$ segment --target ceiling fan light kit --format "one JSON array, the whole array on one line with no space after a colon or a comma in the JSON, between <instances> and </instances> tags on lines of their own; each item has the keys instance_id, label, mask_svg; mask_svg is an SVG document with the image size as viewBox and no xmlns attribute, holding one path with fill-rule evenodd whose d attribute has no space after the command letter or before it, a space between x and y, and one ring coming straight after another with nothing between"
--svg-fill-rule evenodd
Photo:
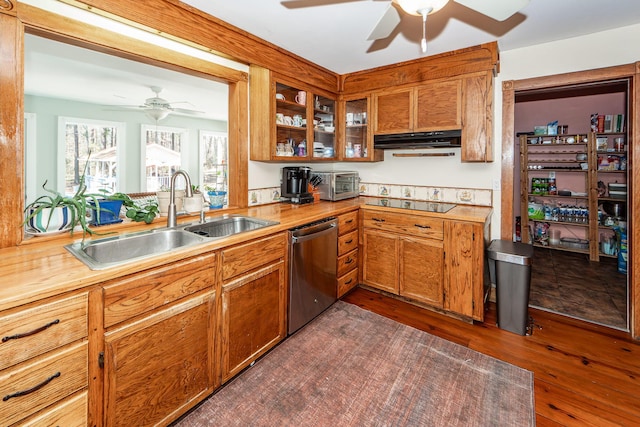
<instances>
[{"instance_id":1,"label":"ceiling fan light kit","mask_svg":"<svg viewBox=\"0 0 640 427\"><path fill-rule=\"evenodd\" d=\"M450 0L396 0L396 2L406 13L411 14L417 16L425 16L423 15L436 12L443 8L448 2Z\"/></svg>"}]
</instances>

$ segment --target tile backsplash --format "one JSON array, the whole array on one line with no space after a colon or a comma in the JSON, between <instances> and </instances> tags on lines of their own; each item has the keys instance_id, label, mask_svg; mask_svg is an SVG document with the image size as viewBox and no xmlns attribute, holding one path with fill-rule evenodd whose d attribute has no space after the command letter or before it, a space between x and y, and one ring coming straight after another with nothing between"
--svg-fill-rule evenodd
<instances>
[{"instance_id":1,"label":"tile backsplash","mask_svg":"<svg viewBox=\"0 0 640 427\"><path fill-rule=\"evenodd\" d=\"M363 196L386 197L410 200L431 201L491 207L493 196L491 189L480 189L445 187L440 187L418 186L377 183L361 182L359 186L359 194ZM278 202L280 199L280 187L268 187L270 188L253 189L248 191L248 198L249 206L253 206Z\"/></svg>"}]
</instances>

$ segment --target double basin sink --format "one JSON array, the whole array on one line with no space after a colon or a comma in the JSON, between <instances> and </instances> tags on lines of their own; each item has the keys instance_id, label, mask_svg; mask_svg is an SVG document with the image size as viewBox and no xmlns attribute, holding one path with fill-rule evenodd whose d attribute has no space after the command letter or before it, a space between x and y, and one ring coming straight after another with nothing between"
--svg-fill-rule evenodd
<instances>
[{"instance_id":1,"label":"double basin sink","mask_svg":"<svg viewBox=\"0 0 640 427\"><path fill-rule=\"evenodd\" d=\"M83 242L79 242L65 246L66 249L93 270L99 270L162 254L172 250L200 244L209 241L278 224L278 222L245 216L233 215L218 218L202 223L189 224L173 228L162 228L142 232L125 234L113 237Z\"/></svg>"}]
</instances>

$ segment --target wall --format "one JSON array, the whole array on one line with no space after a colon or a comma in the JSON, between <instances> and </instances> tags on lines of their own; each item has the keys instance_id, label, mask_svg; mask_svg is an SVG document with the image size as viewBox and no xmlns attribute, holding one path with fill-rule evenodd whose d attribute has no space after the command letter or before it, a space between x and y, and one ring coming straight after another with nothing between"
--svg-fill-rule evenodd
<instances>
[{"instance_id":1,"label":"wall","mask_svg":"<svg viewBox=\"0 0 640 427\"><path fill-rule=\"evenodd\" d=\"M372 164L354 163L336 163L333 167L339 170L358 170L363 181L368 182L395 184L406 184L487 189L494 189L493 196L492 238L500 238L500 200L502 196L499 186L501 177L502 81L515 80L585 70L632 63L640 60L640 44L629 41L640 39L640 24L589 35L547 43L530 47L499 52L501 69L494 84L494 162L485 164L461 163L459 153L454 157L444 158L394 158L391 151L385 152L385 162ZM279 185L279 168L283 165L249 163L249 188L259 188ZM331 165L311 164L314 169L331 169ZM504 197L513 197L510 193Z\"/></svg>"}]
</instances>

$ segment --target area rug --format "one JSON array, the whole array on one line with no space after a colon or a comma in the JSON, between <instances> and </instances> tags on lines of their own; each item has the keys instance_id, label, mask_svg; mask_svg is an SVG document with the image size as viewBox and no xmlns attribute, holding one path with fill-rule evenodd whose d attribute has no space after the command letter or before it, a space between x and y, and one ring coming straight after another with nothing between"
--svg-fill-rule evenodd
<instances>
[{"instance_id":1,"label":"area rug","mask_svg":"<svg viewBox=\"0 0 640 427\"><path fill-rule=\"evenodd\" d=\"M535 414L533 398L533 373L362 309L354 305L339 301L233 380L175 425L182 427L209 426L522 426L535 426Z\"/></svg>"}]
</instances>

